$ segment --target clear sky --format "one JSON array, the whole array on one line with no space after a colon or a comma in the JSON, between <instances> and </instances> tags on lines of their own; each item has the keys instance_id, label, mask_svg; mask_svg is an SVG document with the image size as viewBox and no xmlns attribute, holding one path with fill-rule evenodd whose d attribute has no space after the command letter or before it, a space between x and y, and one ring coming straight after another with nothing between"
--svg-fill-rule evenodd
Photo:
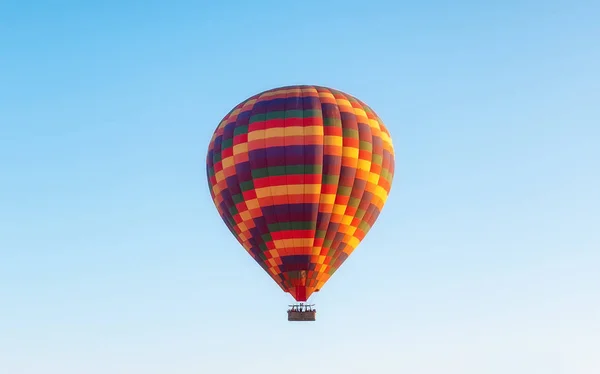
<instances>
[{"instance_id":1,"label":"clear sky","mask_svg":"<svg viewBox=\"0 0 600 374\"><path fill-rule=\"evenodd\" d=\"M0 9L0 372L8 374L300 373L523 374L589 374L600 366L600 124L600 7L596 1L511 0L492 2L427 1L396 4L384 1L266 1L211 3L188 1L35 1L3 0ZM291 301L242 249L219 218L209 196L205 176L205 154L213 129L232 106L258 91L296 82L332 86L361 98L377 111L392 133L396 151L396 174L390 198L373 230L314 300L319 310L317 323L287 323L286 306Z\"/></svg>"}]
</instances>

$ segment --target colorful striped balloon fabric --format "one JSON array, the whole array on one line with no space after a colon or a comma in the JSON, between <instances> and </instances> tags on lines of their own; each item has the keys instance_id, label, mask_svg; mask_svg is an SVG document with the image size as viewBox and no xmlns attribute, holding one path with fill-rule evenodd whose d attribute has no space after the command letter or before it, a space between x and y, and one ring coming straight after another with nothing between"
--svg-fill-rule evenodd
<instances>
[{"instance_id":1,"label":"colorful striped balloon fabric","mask_svg":"<svg viewBox=\"0 0 600 374\"><path fill-rule=\"evenodd\" d=\"M378 217L390 192L394 170L394 151L389 131L374 111L357 98L334 89L319 86L300 85L276 88L255 95L240 103L225 116L216 129L210 142L207 157L207 177L212 198L221 217L229 229L245 249L285 292L290 293L298 303L306 301L313 292L319 291L332 275L344 262L370 230Z\"/></svg>"}]
</instances>

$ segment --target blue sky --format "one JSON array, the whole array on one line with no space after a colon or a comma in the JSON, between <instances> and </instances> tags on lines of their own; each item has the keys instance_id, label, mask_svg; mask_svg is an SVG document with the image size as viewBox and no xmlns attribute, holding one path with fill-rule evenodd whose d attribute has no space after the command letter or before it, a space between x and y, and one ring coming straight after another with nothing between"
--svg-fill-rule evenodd
<instances>
[{"instance_id":1,"label":"blue sky","mask_svg":"<svg viewBox=\"0 0 600 374\"><path fill-rule=\"evenodd\" d=\"M600 346L600 104L599 5L592 1L414 2L410 4L375 1L206 3L189 1L26 2L6 0L0 6L0 372L13 374L180 373L359 373L472 374L589 373L600 365L596 347ZM244 252L218 217L206 187L204 157L210 136L223 115L238 102L264 89L296 82L331 86L360 97L377 111L392 133L396 151L396 174L390 199L371 233L315 299L320 313L315 324L289 324L284 314L291 297L283 293Z\"/></svg>"}]
</instances>

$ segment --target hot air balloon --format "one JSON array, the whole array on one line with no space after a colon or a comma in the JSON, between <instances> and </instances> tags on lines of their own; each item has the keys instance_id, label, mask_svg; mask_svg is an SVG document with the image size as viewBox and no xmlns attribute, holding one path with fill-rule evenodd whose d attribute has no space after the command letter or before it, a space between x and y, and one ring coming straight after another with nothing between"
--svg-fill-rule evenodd
<instances>
[{"instance_id":1,"label":"hot air balloon","mask_svg":"<svg viewBox=\"0 0 600 374\"><path fill-rule=\"evenodd\" d=\"M315 320L315 309L304 304L313 293L319 291L352 253L375 223L389 195L394 173L394 149L389 131L375 112L359 99L335 89L310 85L296 85L275 88L257 94L239 103L219 123L210 141L207 154L207 176L210 193L219 215L236 239L283 291L289 293L298 303L288 310L288 321Z\"/></svg>"}]
</instances>

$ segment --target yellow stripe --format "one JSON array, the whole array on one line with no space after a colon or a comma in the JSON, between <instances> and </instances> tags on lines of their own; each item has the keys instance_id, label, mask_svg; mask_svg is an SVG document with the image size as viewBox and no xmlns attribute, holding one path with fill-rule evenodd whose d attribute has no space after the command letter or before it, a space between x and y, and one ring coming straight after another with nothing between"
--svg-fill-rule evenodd
<instances>
[{"instance_id":1,"label":"yellow stripe","mask_svg":"<svg viewBox=\"0 0 600 374\"><path fill-rule=\"evenodd\" d=\"M354 240L358 241L357 244L358 246L358 242L360 242L354 235L357 229L357 227L353 226L349 226L349 230L347 232L348 235L352 237L350 240Z\"/></svg>"},{"instance_id":2,"label":"yellow stripe","mask_svg":"<svg viewBox=\"0 0 600 374\"><path fill-rule=\"evenodd\" d=\"M370 171L371 167L371 161L369 160L359 159L358 162L357 168L360 170L366 171Z\"/></svg>"},{"instance_id":3,"label":"yellow stripe","mask_svg":"<svg viewBox=\"0 0 600 374\"><path fill-rule=\"evenodd\" d=\"M248 143L242 143L240 144L234 145L233 150L233 154L236 155L242 154L244 153L248 153Z\"/></svg>"},{"instance_id":4,"label":"yellow stripe","mask_svg":"<svg viewBox=\"0 0 600 374\"><path fill-rule=\"evenodd\" d=\"M258 130L252 131L252 133L261 131L265 133L261 135L265 138L290 137L309 136L323 135L324 134L322 126L310 126L304 127L300 126L282 127L277 127L271 128L264 130ZM260 134L253 134L252 137L253 140L258 139ZM249 139L250 141L250 134Z\"/></svg>"},{"instance_id":5,"label":"yellow stripe","mask_svg":"<svg viewBox=\"0 0 600 374\"><path fill-rule=\"evenodd\" d=\"M237 226L240 230L240 234L248 230L248 229L244 222L240 222Z\"/></svg>"},{"instance_id":6,"label":"yellow stripe","mask_svg":"<svg viewBox=\"0 0 600 374\"><path fill-rule=\"evenodd\" d=\"M326 135L328 136L324 136L324 145L330 145L343 147L343 138L342 136L334 135Z\"/></svg>"},{"instance_id":7,"label":"yellow stripe","mask_svg":"<svg viewBox=\"0 0 600 374\"><path fill-rule=\"evenodd\" d=\"M257 198L263 198L271 196L283 196L287 195L308 194L319 194L321 190L321 184L297 184L293 185L289 185L271 186L259 188L255 189Z\"/></svg>"},{"instance_id":8,"label":"yellow stripe","mask_svg":"<svg viewBox=\"0 0 600 374\"><path fill-rule=\"evenodd\" d=\"M215 174L215 176L217 183L218 183L224 180L225 178L224 179L224 174L223 170L220 171Z\"/></svg>"},{"instance_id":9,"label":"yellow stripe","mask_svg":"<svg viewBox=\"0 0 600 374\"><path fill-rule=\"evenodd\" d=\"M255 140L265 139L265 130L253 130L255 131L250 131L248 134L248 142Z\"/></svg>"},{"instance_id":10,"label":"yellow stripe","mask_svg":"<svg viewBox=\"0 0 600 374\"><path fill-rule=\"evenodd\" d=\"M285 128L283 127L275 127L273 128L265 129L264 136L265 139L269 138L273 138L282 137L285 135ZM282 122L283 124L283 119Z\"/></svg>"},{"instance_id":11,"label":"yellow stripe","mask_svg":"<svg viewBox=\"0 0 600 374\"><path fill-rule=\"evenodd\" d=\"M348 100L344 99L336 99L338 106L345 106L352 107L351 103Z\"/></svg>"},{"instance_id":12,"label":"yellow stripe","mask_svg":"<svg viewBox=\"0 0 600 374\"><path fill-rule=\"evenodd\" d=\"M388 145L393 148L393 144L391 138L386 132L382 131L380 135L380 136L384 142Z\"/></svg>"},{"instance_id":13,"label":"yellow stripe","mask_svg":"<svg viewBox=\"0 0 600 374\"><path fill-rule=\"evenodd\" d=\"M303 186L304 192L302 193L310 195L311 194L320 194L321 190L321 184L304 184Z\"/></svg>"},{"instance_id":14,"label":"yellow stripe","mask_svg":"<svg viewBox=\"0 0 600 374\"><path fill-rule=\"evenodd\" d=\"M274 240L273 243L275 244L276 248L285 248L297 246L300 247L311 247L314 239L312 238L291 238L293 239L288 239Z\"/></svg>"},{"instance_id":15,"label":"yellow stripe","mask_svg":"<svg viewBox=\"0 0 600 374\"><path fill-rule=\"evenodd\" d=\"M349 157L354 159L358 159L359 154L359 150L358 148L350 147L344 147L343 150L343 156L345 157Z\"/></svg>"},{"instance_id":16,"label":"yellow stripe","mask_svg":"<svg viewBox=\"0 0 600 374\"><path fill-rule=\"evenodd\" d=\"M339 204L335 204L333 208L332 214L341 215L343 215L344 214L346 209L346 205Z\"/></svg>"},{"instance_id":17,"label":"yellow stripe","mask_svg":"<svg viewBox=\"0 0 600 374\"><path fill-rule=\"evenodd\" d=\"M320 203L323 204L335 204L336 194L322 194L320 198Z\"/></svg>"},{"instance_id":18,"label":"yellow stripe","mask_svg":"<svg viewBox=\"0 0 600 374\"><path fill-rule=\"evenodd\" d=\"M381 199L383 201L385 201L387 198L387 193L383 187L379 186L377 186L375 190L374 195Z\"/></svg>"},{"instance_id":19,"label":"yellow stripe","mask_svg":"<svg viewBox=\"0 0 600 374\"><path fill-rule=\"evenodd\" d=\"M239 214L243 221L249 221L253 219L248 211L241 211Z\"/></svg>"},{"instance_id":20,"label":"yellow stripe","mask_svg":"<svg viewBox=\"0 0 600 374\"><path fill-rule=\"evenodd\" d=\"M350 225L354 217L349 215L344 215L344 216L341 221L341 224L344 225Z\"/></svg>"},{"instance_id":21,"label":"yellow stripe","mask_svg":"<svg viewBox=\"0 0 600 374\"><path fill-rule=\"evenodd\" d=\"M251 199L246 201L246 206L247 206L249 210L253 210L258 208L260 207L259 203L257 199Z\"/></svg>"},{"instance_id":22,"label":"yellow stripe","mask_svg":"<svg viewBox=\"0 0 600 374\"><path fill-rule=\"evenodd\" d=\"M225 169L234 166L234 160L233 156L231 156L224 158L222 161L223 169Z\"/></svg>"},{"instance_id":23,"label":"yellow stripe","mask_svg":"<svg viewBox=\"0 0 600 374\"><path fill-rule=\"evenodd\" d=\"M369 119L369 125L370 125L372 129L376 129L380 131L381 131L380 122L375 119Z\"/></svg>"},{"instance_id":24,"label":"yellow stripe","mask_svg":"<svg viewBox=\"0 0 600 374\"><path fill-rule=\"evenodd\" d=\"M360 116L367 118L368 118L366 112L361 108L356 108L355 106L354 111L355 115Z\"/></svg>"},{"instance_id":25,"label":"yellow stripe","mask_svg":"<svg viewBox=\"0 0 600 374\"><path fill-rule=\"evenodd\" d=\"M324 98L336 99L335 98L335 97L332 93L328 92L319 92L319 97Z\"/></svg>"},{"instance_id":26,"label":"yellow stripe","mask_svg":"<svg viewBox=\"0 0 600 374\"><path fill-rule=\"evenodd\" d=\"M380 175L376 173L370 172L369 178L368 179L368 183L373 183L371 184L377 185L380 177Z\"/></svg>"},{"instance_id":27,"label":"yellow stripe","mask_svg":"<svg viewBox=\"0 0 600 374\"><path fill-rule=\"evenodd\" d=\"M259 96L261 100L266 97L276 96L291 93L301 93L301 90L296 88L293 88L289 89L278 89L271 92L265 92Z\"/></svg>"},{"instance_id":28,"label":"yellow stripe","mask_svg":"<svg viewBox=\"0 0 600 374\"><path fill-rule=\"evenodd\" d=\"M324 135L324 127L322 126L305 126L307 127L303 127L304 131L304 134L307 136L311 136Z\"/></svg>"}]
</instances>

